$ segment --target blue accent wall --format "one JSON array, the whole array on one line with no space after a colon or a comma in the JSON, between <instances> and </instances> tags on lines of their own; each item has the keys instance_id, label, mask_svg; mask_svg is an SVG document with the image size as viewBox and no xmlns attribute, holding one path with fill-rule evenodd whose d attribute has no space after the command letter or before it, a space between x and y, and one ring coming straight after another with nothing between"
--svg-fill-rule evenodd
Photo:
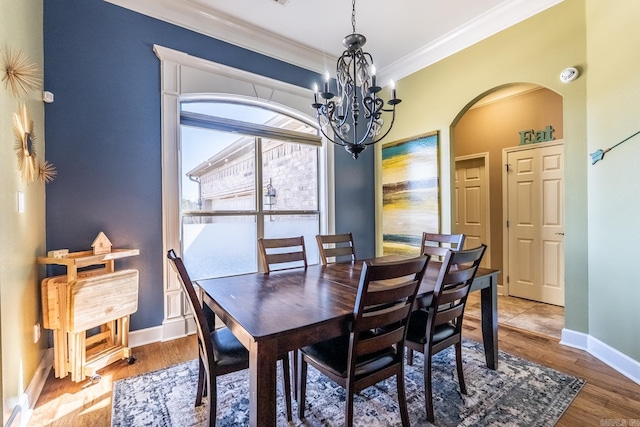
<instances>
[{"instance_id":1,"label":"blue accent wall","mask_svg":"<svg viewBox=\"0 0 640 427\"><path fill-rule=\"evenodd\" d=\"M352 232L358 259L375 257L375 200L374 181L375 177L374 170L374 149L371 145L361 153L356 161L343 147L336 146L334 155L336 192L335 197L336 210L335 215L336 233L343 233Z\"/></svg>"},{"instance_id":2,"label":"blue accent wall","mask_svg":"<svg viewBox=\"0 0 640 427\"><path fill-rule=\"evenodd\" d=\"M117 269L135 268L140 271L139 308L132 316L131 330L160 326L163 319L162 252L160 62L151 48L157 44L216 62L308 88L323 77L318 74L122 8L99 0L57 0L44 2L44 89L55 94L55 103L45 105L45 128L46 158L56 166L59 175L46 188L47 250L67 248L71 251L87 250L99 232L103 231L116 247L141 249L139 256L117 261ZM336 194L336 224L339 232L353 231L360 258L375 255L374 157L372 148L365 150L357 161L339 147L335 154ZM57 274L56 268L49 268L47 274Z\"/></svg>"}]
</instances>

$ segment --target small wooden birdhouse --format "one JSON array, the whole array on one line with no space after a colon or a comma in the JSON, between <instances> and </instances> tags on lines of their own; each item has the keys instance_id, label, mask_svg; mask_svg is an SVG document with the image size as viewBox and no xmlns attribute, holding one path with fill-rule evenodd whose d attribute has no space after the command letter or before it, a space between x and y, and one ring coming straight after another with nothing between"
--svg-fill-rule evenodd
<instances>
[{"instance_id":1,"label":"small wooden birdhouse","mask_svg":"<svg viewBox=\"0 0 640 427\"><path fill-rule=\"evenodd\" d=\"M94 255L111 253L112 244L105 234L102 232L100 232L95 239L92 244L93 251Z\"/></svg>"}]
</instances>

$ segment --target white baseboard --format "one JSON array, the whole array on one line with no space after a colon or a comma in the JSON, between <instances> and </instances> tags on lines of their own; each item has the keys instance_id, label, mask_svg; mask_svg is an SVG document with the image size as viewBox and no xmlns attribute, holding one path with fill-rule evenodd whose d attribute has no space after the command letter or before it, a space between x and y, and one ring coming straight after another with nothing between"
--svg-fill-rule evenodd
<instances>
[{"instance_id":1,"label":"white baseboard","mask_svg":"<svg viewBox=\"0 0 640 427\"><path fill-rule=\"evenodd\" d=\"M29 385L25 391L20 397L9 418L5 427L26 427L28 424L36 403L41 393L53 364L54 355L53 348L45 350L43 356Z\"/></svg>"},{"instance_id":2,"label":"white baseboard","mask_svg":"<svg viewBox=\"0 0 640 427\"><path fill-rule=\"evenodd\" d=\"M566 329L563 329L562 334L561 344L580 349L586 351L636 383L640 385L640 362L633 359L590 335Z\"/></svg>"},{"instance_id":3,"label":"white baseboard","mask_svg":"<svg viewBox=\"0 0 640 427\"><path fill-rule=\"evenodd\" d=\"M129 333L129 346L133 348L152 343L162 341L163 333L162 326L155 327L139 330L133 331Z\"/></svg>"},{"instance_id":4,"label":"white baseboard","mask_svg":"<svg viewBox=\"0 0 640 427\"><path fill-rule=\"evenodd\" d=\"M133 331L129 333L129 346L133 348L156 342L162 342L184 337L196 333L195 320L191 316L187 318L181 318L175 321L167 322L164 323L160 326L139 330Z\"/></svg>"}]
</instances>

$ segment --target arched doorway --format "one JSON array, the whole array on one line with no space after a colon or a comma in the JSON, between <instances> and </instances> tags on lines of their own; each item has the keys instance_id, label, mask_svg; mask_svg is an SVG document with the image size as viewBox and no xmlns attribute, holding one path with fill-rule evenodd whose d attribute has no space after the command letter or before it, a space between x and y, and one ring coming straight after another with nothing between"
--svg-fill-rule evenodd
<instances>
[{"instance_id":1,"label":"arched doorway","mask_svg":"<svg viewBox=\"0 0 640 427\"><path fill-rule=\"evenodd\" d=\"M501 270L499 291L501 304L499 314L501 323L553 336L560 337L564 321L564 308L510 296L509 283L513 283L513 260L531 256L522 252L514 254L515 245L508 251L508 237L514 227L507 228L507 222L510 218L508 211L507 166L502 156L509 151L523 151L528 148L539 148L546 144L557 144L563 137L562 97L555 92L535 84L519 83L501 86L491 89L469 102L456 118L451 128L452 152L455 156L454 184L452 230L474 236L467 240L471 246L475 240L488 242L489 252L486 266ZM530 263L528 274L539 273L538 267L549 260L541 259ZM555 142L538 144L548 139ZM562 204L563 198L559 196L559 203Z\"/></svg>"}]
</instances>

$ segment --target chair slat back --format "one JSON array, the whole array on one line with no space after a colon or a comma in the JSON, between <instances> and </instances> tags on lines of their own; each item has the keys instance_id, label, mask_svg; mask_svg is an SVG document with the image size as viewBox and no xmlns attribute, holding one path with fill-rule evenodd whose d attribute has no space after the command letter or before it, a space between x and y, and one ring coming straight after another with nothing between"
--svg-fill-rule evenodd
<instances>
[{"instance_id":1,"label":"chair slat back","mask_svg":"<svg viewBox=\"0 0 640 427\"><path fill-rule=\"evenodd\" d=\"M362 355L371 354L397 344L397 349L403 349L408 319L419 287L425 272L429 257L424 255L419 257L392 263L379 264L375 265L368 261L364 262L359 284L356 302L354 308L354 318L351 331L351 348L349 354L350 369L355 369L356 359ZM400 361L402 352L399 352Z\"/></svg>"},{"instance_id":2,"label":"chair slat back","mask_svg":"<svg viewBox=\"0 0 640 427\"><path fill-rule=\"evenodd\" d=\"M267 239L263 238L258 239L259 250L264 270L267 274L280 264L295 262L300 264L293 267L282 267L284 268L307 267L306 251L303 236L298 237L278 238Z\"/></svg>"},{"instance_id":3,"label":"chair slat back","mask_svg":"<svg viewBox=\"0 0 640 427\"><path fill-rule=\"evenodd\" d=\"M328 258L333 258L337 261L343 257L350 256L352 261L355 261L356 257L355 252L355 247L352 234L350 233L342 233L344 234L324 235L317 235L316 238L319 250L321 262L325 266L328 262Z\"/></svg>"},{"instance_id":4,"label":"chair slat back","mask_svg":"<svg viewBox=\"0 0 640 427\"><path fill-rule=\"evenodd\" d=\"M462 319L467 298L474 278L487 246L483 244L478 248L457 251L449 250L442 264L435 287L429 313L429 318L427 322L427 332L432 334L435 326L450 322L455 325L457 331L461 330Z\"/></svg>"},{"instance_id":5,"label":"chair slat back","mask_svg":"<svg viewBox=\"0 0 640 427\"><path fill-rule=\"evenodd\" d=\"M181 258L177 256L174 250L170 249L167 254L170 263L177 275L182 288L185 293L196 324L199 350L203 361L209 361L209 369L215 369L213 344L210 338L211 333L208 322L199 298L198 297L193 284Z\"/></svg>"},{"instance_id":6,"label":"chair slat back","mask_svg":"<svg viewBox=\"0 0 640 427\"><path fill-rule=\"evenodd\" d=\"M463 248L465 238L464 234L444 234L423 232L421 244L421 254L427 254L433 257L437 256L439 259L443 259L449 249L460 250Z\"/></svg>"}]
</instances>

